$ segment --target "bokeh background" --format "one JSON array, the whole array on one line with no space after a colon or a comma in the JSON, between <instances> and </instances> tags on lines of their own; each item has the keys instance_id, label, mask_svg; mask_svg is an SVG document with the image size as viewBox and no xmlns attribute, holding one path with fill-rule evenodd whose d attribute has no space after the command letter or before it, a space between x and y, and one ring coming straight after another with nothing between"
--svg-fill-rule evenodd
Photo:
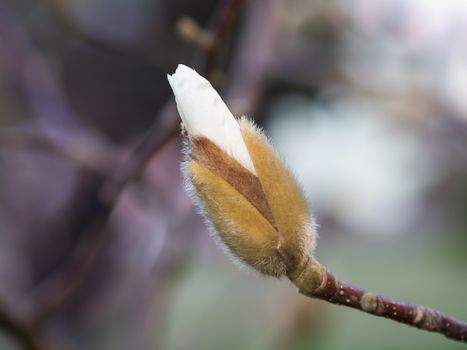
<instances>
[{"instance_id":1,"label":"bokeh background","mask_svg":"<svg viewBox=\"0 0 467 350\"><path fill-rule=\"evenodd\" d=\"M252 0L248 1L128 0L0 0L0 349L93 349L97 350L160 349L316 349L462 349L464 345L383 319L300 296L288 281L260 277L233 264L213 242L189 201L178 170L182 158L178 122L166 77L180 62L194 67L212 81L237 116L246 112L262 126L303 185L321 229L316 257L342 279L381 294L429 306L467 320L467 3L463 0ZM134 151L145 135L151 140Z\"/></svg>"}]
</instances>

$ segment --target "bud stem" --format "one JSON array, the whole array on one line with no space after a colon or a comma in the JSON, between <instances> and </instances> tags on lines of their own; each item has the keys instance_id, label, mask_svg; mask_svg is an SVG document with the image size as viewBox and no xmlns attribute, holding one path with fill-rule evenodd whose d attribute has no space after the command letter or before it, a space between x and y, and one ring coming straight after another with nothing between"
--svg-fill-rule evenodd
<instances>
[{"instance_id":1,"label":"bud stem","mask_svg":"<svg viewBox=\"0 0 467 350\"><path fill-rule=\"evenodd\" d=\"M350 307L378 316L383 317L421 329L442 334L447 337L458 341L467 342L467 323L464 322L442 313L424 306L393 300L387 297L373 294L339 280L326 268L310 257L299 273L295 273L289 274L289 279L299 288L299 292L309 297L318 298L334 304L344 305Z\"/></svg>"}]
</instances>

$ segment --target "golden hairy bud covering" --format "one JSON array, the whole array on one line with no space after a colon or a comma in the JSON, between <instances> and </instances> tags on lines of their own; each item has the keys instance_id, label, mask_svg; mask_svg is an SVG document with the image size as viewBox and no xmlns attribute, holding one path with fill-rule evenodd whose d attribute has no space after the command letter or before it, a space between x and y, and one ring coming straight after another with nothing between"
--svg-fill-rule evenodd
<instances>
[{"instance_id":1,"label":"golden hairy bud covering","mask_svg":"<svg viewBox=\"0 0 467 350\"><path fill-rule=\"evenodd\" d=\"M188 124L186 140L186 158L184 166L184 176L193 198L210 225L217 238L233 256L262 273L274 276L282 276L293 273L306 263L316 241L316 234L308 205L302 190L261 131L250 121L244 117L238 121L221 107L212 105L214 113L209 113L210 109L209 102L215 105L223 102L210 84L206 87L206 80L192 70L188 79L185 71L183 76L178 76L179 69L170 79L176 98L178 93L176 86L181 78L184 89L184 99L190 100L189 104L193 111L200 110L207 114L203 116L197 115L191 118L191 111L183 106L178 106L179 110L183 110L183 122ZM203 89L205 106L196 106L195 102L197 98L199 88ZM203 127L192 123L195 119L197 124L200 119L209 126L208 132L203 132ZM210 123L212 118L217 119L211 122L221 126L215 131ZM187 90L188 84L192 84L192 88ZM223 111L221 116L215 111Z\"/></svg>"}]
</instances>

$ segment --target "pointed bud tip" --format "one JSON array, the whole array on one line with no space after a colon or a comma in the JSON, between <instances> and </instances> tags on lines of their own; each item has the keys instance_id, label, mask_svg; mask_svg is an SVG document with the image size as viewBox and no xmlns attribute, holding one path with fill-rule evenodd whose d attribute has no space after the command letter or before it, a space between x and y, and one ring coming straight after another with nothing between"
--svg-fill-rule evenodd
<instances>
[{"instance_id":1,"label":"pointed bud tip","mask_svg":"<svg viewBox=\"0 0 467 350\"><path fill-rule=\"evenodd\" d=\"M207 80L196 72L196 71L185 65L179 64L175 71L172 75L168 74L167 78L173 90L184 88L190 87L191 88L195 87L195 82L207 82Z\"/></svg>"},{"instance_id":2,"label":"pointed bud tip","mask_svg":"<svg viewBox=\"0 0 467 350\"><path fill-rule=\"evenodd\" d=\"M255 173L254 167L252 163L241 135L239 126L237 121L210 82L199 74L194 70L182 64L179 64L174 74L166 76L170 85L174 93L178 111L183 122L185 128L190 136L202 136L207 138L213 142L253 173Z\"/></svg>"}]
</instances>

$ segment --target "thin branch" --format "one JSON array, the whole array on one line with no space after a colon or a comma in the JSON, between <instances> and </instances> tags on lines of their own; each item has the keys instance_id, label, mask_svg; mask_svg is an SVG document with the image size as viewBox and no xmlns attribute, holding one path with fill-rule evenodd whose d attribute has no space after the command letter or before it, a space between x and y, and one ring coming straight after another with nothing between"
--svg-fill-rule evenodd
<instances>
[{"instance_id":1,"label":"thin branch","mask_svg":"<svg viewBox=\"0 0 467 350\"><path fill-rule=\"evenodd\" d=\"M224 40L219 40L226 38L232 28L232 25L237 15L245 0L221 0L219 3L216 15L206 29L201 28L199 24L191 17L183 16L179 18L176 24L176 30L181 38L194 45L199 49L194 65L198 71L204 74L209 73L216 67L221 54L222 49L226 47Z\"/></svg>"},{"instance_id":2,"label":"thin branch","mask_svg":"<svg viewBox=\"0 0 467 350\"><path fill-rule=\"evenodd\" d=\"M216 66L221 50L225 45L224 40L229 33L233 26L234 21L237 17L241 8L246 0L221 0L216 13L208 27L206 32L211 39L211 44L206 51L201 51L195 61L195 66L199 72L207 76Z\"/></svg>"},{"instance_id":3,"label":"thin branch","mask_svg":"<svg viewBox=\"0 0 467 350\"><path fill-rule=\"evenodd\" d=\"M387 297L370 293L358 287L353 286L339 280L328 270L311 257L300 272L294 275L289 276L290 280L299 288L300 293L310 297L317 298L327 301L334 304L343 305L381 317L383 317L427 331L439 333L451 339L463 342L467 342L467 323L463 322L443 313L424 306L393 300Z\"/></svg>"}]
</instances>

